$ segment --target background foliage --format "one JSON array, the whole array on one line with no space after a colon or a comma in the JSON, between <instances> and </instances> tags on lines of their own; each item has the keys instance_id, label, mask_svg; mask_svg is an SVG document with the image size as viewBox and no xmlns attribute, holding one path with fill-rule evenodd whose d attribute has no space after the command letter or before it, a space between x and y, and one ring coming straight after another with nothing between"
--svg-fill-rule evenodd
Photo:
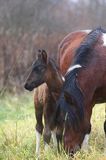
<instances>
[{"instance_id":1,"label":"background foliage","mask_svg":"<svg viewBox=\"0 0 106 160\"><path fill-rule=\"evenodd\" d=\"M105 22L106 12L105 10L106 6L106 0L93 0L95 1L89 0L4 0L0 0L0 90L8 88L12 90L19 90L23 88L23 84L29 68L33 60L35 59L37 51L39 48L47 50L49 55L56 58L57 56L58 45L62 38L70 32L81 29L90 29L94 28L98 26L106 27L106 20Z\"/></svg>"}]
</instances>

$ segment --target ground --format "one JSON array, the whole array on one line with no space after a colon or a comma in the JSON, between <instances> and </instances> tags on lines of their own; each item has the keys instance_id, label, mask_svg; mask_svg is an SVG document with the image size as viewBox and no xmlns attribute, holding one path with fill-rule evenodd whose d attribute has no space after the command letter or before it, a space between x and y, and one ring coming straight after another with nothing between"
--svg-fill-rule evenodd
<instances>
[{"instance_id":1,"label":"ground","mask_svg":"<svg viewBox=\"0 0 106 160\"><path fill-rule=\"evenodd\" d=\"M35 149L36 140L35 137L35 119L33 103L33 93L29 92L27 92L19 95L15 94L15 95L8 94L10 93L3 95L5 96L0 97L0 160L36 160ZM75 155L74 160L106 160L105 156L104 155L104 141L105 139L103 129L103 124L105 117L105 104L100 104L102 105L97 105L94 107L92 121L92 133L90 137L89 147L89 151L85 153L79 152ZM56 148L53 149L52 142L51 143L51 148L47 151L49 152L44 152L44 147L43 140L41 140L41 154L40 159L43 160L66 160L70 158L65 154L63 150L61 154L58 154Z\"/></svg>"}]
</instances>

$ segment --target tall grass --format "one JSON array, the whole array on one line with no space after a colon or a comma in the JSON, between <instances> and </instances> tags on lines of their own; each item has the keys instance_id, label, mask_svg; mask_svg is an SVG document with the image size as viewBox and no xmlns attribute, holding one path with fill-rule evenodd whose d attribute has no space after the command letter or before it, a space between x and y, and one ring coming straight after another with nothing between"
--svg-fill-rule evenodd
<instances>
[{"instance_id":1,"label":"tall grass","mask_svg":"<svg viewBox=\"0 0 106 160\"><path fill-rule=\"evenodd\" d=\"M35 147L36 142L35 137L35 119L33 103L33 97L31 93L26 93L28 94L18 95L11 95L7 94L2 98L0 100L0 160L36 160ZM97 105L94 107L92 119L92 132L90 138L89 146L89 151L84 153L81 151L76 153L75 157L72 159L77 160L106 160L105 156L104 155L104 142L105 138L104 136L103 125L105 114L105 109L104 104L100 104L102 105ZM56 149L52 147L52 141L51 143L51 147L46 153L44 150L43 140L41 138L41 150L40 159L43 160L64 160L71 159L65 154L64 149L61 154L58 154Z\"/></svg>"}]
</instances>

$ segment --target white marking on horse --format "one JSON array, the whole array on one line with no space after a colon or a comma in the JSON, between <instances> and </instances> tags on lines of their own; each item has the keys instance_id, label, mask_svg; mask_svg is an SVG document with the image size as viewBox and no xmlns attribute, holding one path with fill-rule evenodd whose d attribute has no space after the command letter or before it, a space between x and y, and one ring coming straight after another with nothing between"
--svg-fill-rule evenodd
<instances>
[{"instance_id":1,"label":"white marking on horse","mask_svg":"<svg viewBox=\"0 0 106 160\"><path fill-rule=\"evenodd\" d=\"M91 31L90 29L86 30L81 30L81 31L89 34Z\"/></svg>"},{"instance_id":2,"label":"white marking on horse","mask_svg":"<svg viewBox=\"0 0 106 160\"><path fill-rule=\"evenodd\" d=\"M102 34L103 46L106 46L106 34L104 33Z\"/></svg>"},{"instance_id":3,"label":"white marking on horse","mask_svg":"<svg viewBox=\"0 0 106 160\"><path fill-rule=\"evenodd\" d=\"M81 150L87 151L88 149L88 144L89 138L89 134L86 134L83 141L81 146Z\"/></svg>"},{"instance_id":4,"label":"white marking on horse","mask_svg":"<svg viewBox=\"0 0 106 160\"><path fill-rule=\"evenodd\" d=\"M39 156L40 150L40 141L41 135L36 129L36 155Z\"/></svg>"},{"instance_id":5,"label":"white marking on horse","mask_svg":"<svg viewBox=\"0 0 106 160\"><path fill-rule=\"evenodd\" d=\"M53 143L56 148L57 146L57 141L56 134L56 130L52 130L54 131L51 131L52 135Z\"/></svg>"},{"instance_id":6,"label":"white marking on horse","mask_svg":"<svg viewBox=\"0 0 106 160\"><path fill-rule=\"evenodd\" d=\"M62 80L65 81L65 79L62 75Z\"/></svg>"},{"instance_id":7,"label":"white marking on horse","mask_svg":"<svg viewBox=\"0 0 106 160\"><path fill-rule=\"evenodd\" d=\"M77 64L72 66L67 70L66 74L67 74L77 68L81 68L82 66L79 64Z\"/></svg>"},{"instance_id":8,"label":"white marking on horse","mask_svg":"<svg viewBox=\"0 0 106 160\"><path fill-rule=\"evenodd\" d=\"M68 116L68 112L66 112L65 117L65 123L66 121ZM65 133L65 126L64 124L63 133L63 137Z\"/></svg>"}]
</instances>

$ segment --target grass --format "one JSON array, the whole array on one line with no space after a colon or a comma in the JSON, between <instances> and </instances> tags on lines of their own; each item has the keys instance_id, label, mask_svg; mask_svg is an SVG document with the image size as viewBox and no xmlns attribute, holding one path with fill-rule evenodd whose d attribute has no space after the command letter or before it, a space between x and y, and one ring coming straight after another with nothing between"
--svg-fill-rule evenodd
<instances>
[{"instance_id":1,"label":"grass","mask_svg":"<svg viewBox=\"0 0 106 160\"><path fill-rule=\"evenodd\" d=\"M32 94L28 92L29 93L25 93L22 95L13 95L5 94L5 96L0 99L0 160L36 160L35 149L36 140L35 139L35 119L33 103L33 98ZM106 160L106 159L103 153L104 153L104 140L105 140L104 136L103 125L105 114L105 109L104 104L100 104L102 105L97 105L94 107L92 121L92 131L89 144L90 144L89 151L85 153L81 152L77 152L74 158L74 160ZM56 149L50 148L47 153L44 150L43 140L41 138L41 154L40 159L43 160L66 160L70 159L65 153L64 151L60 154L57 153Z\"/></svg>"}]
</instances>

